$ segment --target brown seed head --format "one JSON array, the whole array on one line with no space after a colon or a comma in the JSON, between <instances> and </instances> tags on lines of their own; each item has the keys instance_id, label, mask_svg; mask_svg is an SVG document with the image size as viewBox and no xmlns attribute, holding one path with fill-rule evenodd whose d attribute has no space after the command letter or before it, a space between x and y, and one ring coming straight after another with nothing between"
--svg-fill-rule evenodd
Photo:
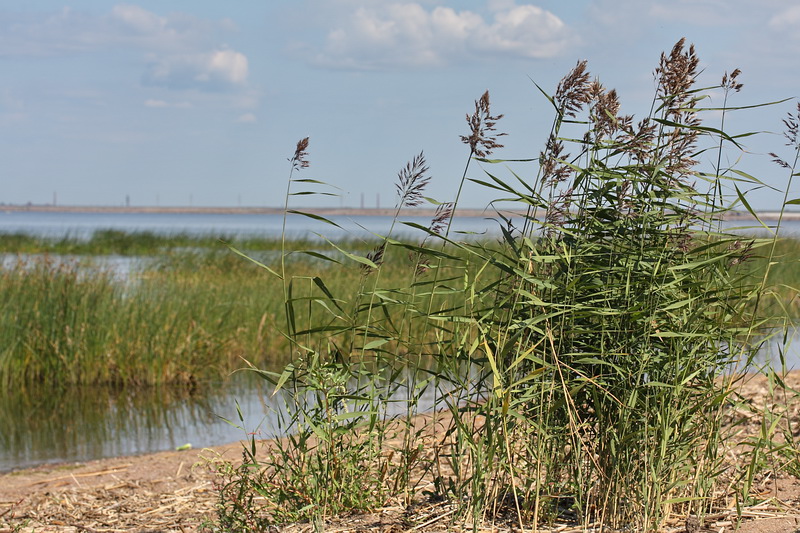
<instances>
[{"instance_id":1,"label":"brown seed head","mask_svg":"<svg viewBox=\"0 0 800 533\"><path fill-rule=\"evenodd\" d=\"M383 262L386 245L386 241L384 241L378 245L371 251L366 255L366 258L373 262L379 268ZM371 265L362 264L361 267L362 273L368 274L374 271L374 269Z\"/></svg>"},{"instance_id":2,"label":"brown seed head","mask_svg":"<svg viewBox=\"0 0 800 533\"><path fill-rule=\"evenodd\" d=\"M308 154L307 150L309 143L309 137L306 137L297 142L295 153L290 161L295 169L306 168L310 165L306 158Z\"/></svg>"},{"instance_id":3,"label":"brown seed head","mask_svg":"<svg viewBox=\"0 0 800 533\"><path fill-rule=\"evenodd\" d=\"M432 233L439 234L444 230L453 214L453 202L448 202L439 205L436 210L430 224L429 229Z\"/></svg>"},{"instance_id":4,"label":"brown seed head","mask_svg":"<svg viewBox=\"0 0 800 533\"><path fill-rule=\"evenodd\" d=\"M482 158L486 157L494 150L504 146L496 142L497 137L507 135L503 133L492 135L489 133L495 131L495 125L503 116L503 114L492 116L490 109L489 92L487 89L480 99L475 101L475 112L471 115L467 114L466 119L470 129L470 136L460 136L462 142L469 145L471 149L471 153Z\"/></svg>"},{"instance_id":5,"label":"brown seed head","mask_svg":"<svg viewBox=\"0 0 800 533\"><path fill-rule=\"evenodd\" d=\"M737 67L729 76L727 72L724 73L721 83L721 86L727 91L734 90L732 91L739 92L743 86L742 84L737 82L736 79L741 72Z\"/></svg>"},{"instance_id":6,"label":"brown seed head","mask_svg":"<svg viewBox=\"0 0 800 533\"><path fill-rule=\"evenodd\" d=\"M570 117L574 117L591 98L591 85L589 81L590 75L586 69L587 61L583 60L578 62L574 68L559 83L554 98L559 111L565 116Z\"/></svg>"},{"instance_id":7,"label":"brown seed head","mask_svg":"<svg viewBox=\"0 0 800 533\"><path fill-rule=\"evenodd\" d=\"M785 145L800 148L798 144L798 134L800 127L800 102L797 105L797 114L793 116L790 112L787 117L783 122L787 129L784 133L785 138L789 141Z\"/></svg>"},{"instance_id":8,"label":"brown seed head","mask_svg":"<svg viewBox=\"0 0 800 533\"><path fill-rule=\"evenodd\" d=\"M662 53L659 66L655 71L658 81L659 96L667 106L667 116L678 117L683 111L683 105L689 97L688 92L695 80L699 63L699 59L695 52L694 45L690 45L688 52L684 52L685 38L681 38L674 46L669 56Z\"/></svg>"},{"instance_id":9,"label":"brown seed head","mask_svg":"<svg viewBox=\"0 0 800 533\"><path fill-rule=\"evenodd\" d=\"M431 178L425 175L429 170L426 164L423 151L405 166L398 174L398 182L396 186L399 198L398 206L402 207L415 207L422 203L423 195L424 190Z\"/></svg>"}]
</instances>

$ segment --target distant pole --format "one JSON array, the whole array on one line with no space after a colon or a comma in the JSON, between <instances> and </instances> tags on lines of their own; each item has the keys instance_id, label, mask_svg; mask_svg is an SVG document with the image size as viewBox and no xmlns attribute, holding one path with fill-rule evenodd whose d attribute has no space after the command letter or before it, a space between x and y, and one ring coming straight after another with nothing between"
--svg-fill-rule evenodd
<instances>
[{"instance_id":1,"label":"distant pole","mask_svg":"<svg viewBox=\"0 0 800 533\"><path fill-rule=\"evenodd\" d=\"M130 207L130 196L126 194L126 207Z\"/></svg>"}]
</instances>

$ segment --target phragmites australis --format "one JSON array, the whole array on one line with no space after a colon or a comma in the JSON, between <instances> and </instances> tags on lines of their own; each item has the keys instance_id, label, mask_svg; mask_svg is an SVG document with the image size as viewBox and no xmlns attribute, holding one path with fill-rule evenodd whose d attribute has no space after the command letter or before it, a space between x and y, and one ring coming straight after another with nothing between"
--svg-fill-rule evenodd
<instances>
[{"instance_id":1,"label":"phragmites australis","mask_svg":"<svg viewBox=\"0 0 800 533\"><path fill-rule=\"evenodd\" d=\"M296 149L293 156L290 160L294 169L297 170L301 168L306 168L310 165L306 158L308 154L307 150L309 143L309 137L306 137L297 142Z\"/></svg>"},{"instance_id":2,"label":"phragmites australis","mask_svg":"<svg viewBox=\"0 0 800 533\"><path fill-rule=\"evenodd\" d=\"M448 226L453 214L454 204L450 202L438 204L435 212L428 229L430 233L424 239L422 245L424 246L431 234L440 235ZM430 263L429 259L419 252L409 252L409 258L415 265L415 275L419 276L430 270Z\"/></svg>"},{"instance_id":3,"label":"phragmites australis","mask_svg":"<svg viewBox=\"0 0 800 533\"><path fill-rule=\"evenodd\" d=\"M421 152L416 157L405 166L398 174L398 182L396 186L399 198L398 203L398 207L416 207L422 203L424 189L430 181L430 177L426 176L428 169L423 153Z\"/></svg>"},{"instance_id":4,"label":"phragmites australis","mask_svg":"<svg viewBox=\"0 0 800 533\"><path fill-rule=\"evenodd\" d=\"M376 267L380 267L383 262L386 246L386 241L384 241L379 244L370 252L366 256L367 259L373 263ZM371 273L374 269L371 265L361 264L361 270L365 275Z\"/></svg>"},{"instance_id":5,"label":"phragmites australis","mask_svg":"<svg viewBox=\"0 0 800 533\"><path fill-rule=\"evenodd\" d=\"M737 82L737 76L742 73L738 68L729 74L725 72L722 78L721 87L726 90L726 92L730 91L739 92L743 86L743 84Z\"/></svg>"},{"instance_id":6,"label":"phragmites australis","mask_svg":"<svg viewBox=\"0 0 800 533\"><path fill-rule=\"evenodd\" d=\"M589 87L590 101L593 102L590 115L596 140L600 140L604 137L611 137L619 130L625 128L632 120L631 116L617 117L621 106L617 93L615 89L606 90L599 81L595 80Z\"/></svg>"},{"instance_id":7,"label":"phragmites australis","mask_svg":"<svg viewBox=\"0 0 800 533\"><path fill-rule=\"evenodd\" d=\"M437 206L434 216L429 227L430 233L439 234L447 227L449 221L452 216L454 207L452 202L446 202Z\"/></svg>"},{"instance_id":8,"label":"phragmites australis","mask_svg":"<svg viewBox=\"0 0 800 533\"><path fill-rule=\"evenodd\" d=\"M655 71L658 82L658 96L661 101L664 118L677 124L670 131L665 133L668 137L666 145L667 152L660 154L661 160L655 163L663 166L668 179L672 181L680 181L686 176L692 173L692 168L697 162L692 157L695 151L700 121L694 109L699 97L693 94L690 90L696 79L699 59L695 52L694 46L690 45L688 51L685 50L685 38L681 38L674 46L669 55L662 53L659 66Z\"/></svg>"},{"instance_id":9,"label":"phragmites australis","mask_svg":"<svg viewBox=\"0 0 800 533\"><path fill-rule=\"evenodd\" d=\"M785 145L800 148L800 144L798 144L798 130L800 126L800 102L797 105L797 114L793 116L790 112L787 118L784 119L783 122L787 129L784 133L784 135L788 141Z\"/></svg>"},{"instance_id":10,"label":"phragmites australis","mask_svg":"<svg viewBox=\"0 0 800 533\"><path fill-rule=\"evenodd\" d=\"M540 163L542 171L542 182L552 186L561 182L566 181L571 172L571 168L562 162L571 155L563 153L564 147L562 141L558 139L555 135L550 135L544 151L540 153Z\"/></svg>"},{"instance_id":11,"label":"phragmites australis","mask_svg":"<svg viewBox=\"0 0 800 533\"><path fill-rule=\"evenodd\" d=\"M667 117L680 117L684 112L684 105L690 97L689 91L695 80L699 63L699 59L695 52L694 45L690 45L688 51L684 51L685 38L681 38L674 46L669 55L662 53L659 66L655 71L658 83L658 94L667 107Z\"/></svg>"},{"instance_id":12,"label":"phragmites australis","mask_svg":"<svg viewBox=\"0 0 800 533\"><path fill-rule=\"evenodd\" d=\"M786 127L786 131L784 131L784 136L787 140L786 145L794 148L800 152L800 139L798 135L800 131L800 102L797 105L797 111L794 115L790 112L783 122ZM769 154L773 159L773 161L782 167L791 170L792 166L775 153L770 152Z\"/></svg>"},{"instance_id":13,"label":"phragmites australis","mask_svg":"<svg viewBox=\"0 0 800 533\"><path fill-rule=\"evenodd\" d=\"M469 145L471 149L471 153L480 157L486 157L494 150L498 148L503 148L502 144L497 143L497 137L507 135L503 133L492 135L491 132L495 131L495 125L504 115L491 116L490 108L489 91L487 90L480 99L475 101L475 110L472 115L466 114L466 120L470 127L470 136L460 136L462 142Z\"/></svg>"},{"instance_id":14,"label":"phragmites australis","mask_svg":"<svg viewBox=\"0 0 800 533\"><path fill-rule=\"evenodd\" d=\"M576 65L567 75L560 80L554 98L557 108L562 115L568 117L576 117L577 113L583 108L583 105L589 102L591 98L591 92L590 75L586 68L587 64L587 60L581 60Z\"/></svg>"}]
</instances>

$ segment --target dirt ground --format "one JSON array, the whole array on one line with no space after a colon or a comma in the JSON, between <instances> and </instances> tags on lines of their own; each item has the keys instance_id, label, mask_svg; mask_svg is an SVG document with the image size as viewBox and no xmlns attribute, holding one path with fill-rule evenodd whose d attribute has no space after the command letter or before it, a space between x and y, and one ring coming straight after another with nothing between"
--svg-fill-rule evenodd
<instances>
[{"instance_id":1,"label":"dirt ground","mask_svg":"<svg viewBox=\"0 0 800 533\"><path fill-rule=\"evenodd\" d=\"M214 519L216 497L215 476L208 461L220 458L236 463L241 457L241 443L235 443L206 450L171 451L146 455L100 460L77 464L49 465L0 475L0 533L85 533L129 531L150 532L186 532L202 530L204 522ZM692 521L674 520L668 522L665 531L672 532L702 533L738 531L744 533L800 533L800 481L794 477L765 475L755 481L759 505L741 509L740 519L732 498L727 509L707 518L703 526ZM345 517L326 523L326 531L339 532L360 531L407 532L448 530L447 518L452 512L446 505L421 502L410 510L390 507L369 515ZM757 406L770 406L770 387L763 377L749 378L741 393ZM760 427L759 420L749 419L739 426L745 433L756 434ZM788 416L793 423L800 424L800 402L792 402ZM787 385L800 390L800 373L791 373L786 378ZM519 531L511 525L498 526L486 525L480 531ZM296 533L314 530L308 525L296 525L282 529ZM565 525L551 530L561 533L581 530ZM732 461L738 460L737 449L726 450ZM733 413L741 422L746 413Z\"/></svg>"}]
</instances>

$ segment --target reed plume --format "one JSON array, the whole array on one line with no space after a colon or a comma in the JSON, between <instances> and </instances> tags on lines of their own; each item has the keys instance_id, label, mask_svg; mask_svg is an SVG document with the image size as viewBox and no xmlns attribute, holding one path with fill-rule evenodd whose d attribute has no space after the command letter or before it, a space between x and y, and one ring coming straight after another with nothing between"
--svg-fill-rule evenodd
<instances>
[{"instance_id":1,"label":"reed plume","mask_svg":"<svg viewBox=\"0 0 800 533\"><path fill-rule=\"evenodd\" d=\"M495 130L496 123L505 115L501 114L494 116L491 115L490 106L489 91L487 89L480 99L475 101L475 110L472 115L466 114L466 120L470 127L470 134L467 136L460 136L462 142L469 145L471 150L471 156L475 155L482 158L487 157L493 150L504 147L502 144L497 143L497 137L505 136L505 133L490 134Z\"/></svg>"},{"instance_id":2,"label":"reed plume","mask_svg":"<svg viewBox=\"0 0 800 533\"><path fill-rule=\"evenodd\" d=\"M290 161L294 170L297 170L309 167L309 161L305 158L309 155L307 151L309 143L309 137L305 137L298 142L293 156Z\"/></svg>"},{"instance_id":3,"label":"reed plume","mask_svg":"<svg viewBox=\"0 0 800 533\"><path fill-rule=\"evenodd\" d=\"M415 207L421 204L423 199L423 192L430 180L430 177L425 175L429 171L422 151L413 160L407 163L406 167L401 170L398 174L398 181L396 187L399 198L398 203L398 208L407 207Z\"/></svg>"}]
</instances>

